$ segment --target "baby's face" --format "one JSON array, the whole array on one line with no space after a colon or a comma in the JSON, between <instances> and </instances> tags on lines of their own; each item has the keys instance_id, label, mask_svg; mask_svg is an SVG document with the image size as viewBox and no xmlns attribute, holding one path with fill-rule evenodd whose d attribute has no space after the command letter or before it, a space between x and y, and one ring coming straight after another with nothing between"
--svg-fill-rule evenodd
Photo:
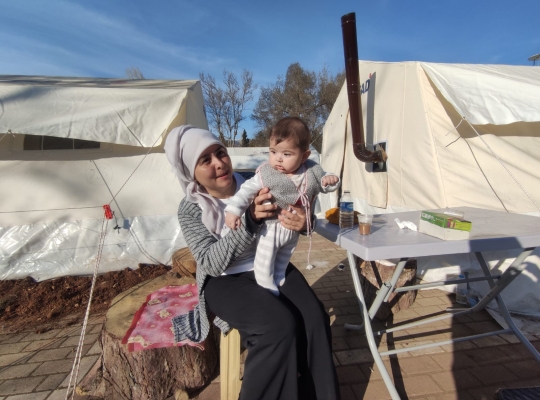
<instances>
[{"instance_id":1,"label":"baby's face","mask_svg":"<svg viewBox=\"0 0 540 400\"><path fill-rule=\"evenodd\" d=\"M287 174L291 174L295 172L305 160L309 157L310 151L302 151L291 139L276 143L274 139L271 139L270 144L270 153L269 162L272 167L280 172Z\"/></svg>"}]
</instances>

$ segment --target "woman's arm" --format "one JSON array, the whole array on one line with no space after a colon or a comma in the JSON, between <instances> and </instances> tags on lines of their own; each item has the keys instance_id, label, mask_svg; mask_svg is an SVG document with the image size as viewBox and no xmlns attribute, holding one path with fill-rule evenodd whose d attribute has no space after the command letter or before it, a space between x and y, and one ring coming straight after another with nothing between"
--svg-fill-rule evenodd
<instances>
[{"instance_id":1,"label":"woman's arm","mask_svg":"<svg viewBox=\"0 0 540 400\"><path fill-rule=\"evenodd\" d=\"M221 239L216 239L203 224L201 218L201 211L198 205L187 201L183 199L180 205L178 216L183 235L192 254L197 263L197 271L206 275L217 276L221 275L232 261L238 256L243 253L257 235L260 228L260 223L255 222L247 212L245 222L239 229L230 232Z\"/></svg>"}]
</instances>

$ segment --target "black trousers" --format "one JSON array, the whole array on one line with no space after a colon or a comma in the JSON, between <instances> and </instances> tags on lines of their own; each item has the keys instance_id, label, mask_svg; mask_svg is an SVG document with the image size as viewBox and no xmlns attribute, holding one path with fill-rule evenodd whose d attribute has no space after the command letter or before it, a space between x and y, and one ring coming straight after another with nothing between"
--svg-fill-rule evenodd
<instances>
[{"instance_id":1,"label":"black trousers","mask_svg":"<svg viewBox=\"0 0 540 400\"><path fill-rule=\"evenodd\" d=\"M205 285L205 297L208 307L217 315L239 331L244 345L248 350L240 396L241 400L294 400L298 399L321 400L339 399L339 389L332 357L330 324L328 315L323 306L303 276L293 265L289 264L286 274L286 278L278 297L256 283L253 271L232 275L210 278Z\"/></svg>"}]
</instances>

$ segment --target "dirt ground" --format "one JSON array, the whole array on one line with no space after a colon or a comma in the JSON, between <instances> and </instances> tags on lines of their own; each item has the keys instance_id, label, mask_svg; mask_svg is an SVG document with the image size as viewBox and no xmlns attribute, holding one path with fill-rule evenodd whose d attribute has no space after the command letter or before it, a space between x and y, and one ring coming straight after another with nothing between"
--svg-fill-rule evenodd
<instances>
[{"instance_id":1,"label":"dirt ground","mask_svg":"<svg viewBox=\"0 0 540 400\"><path fill-rule=\"evenodd\" d=\"M0 281L0 332L16 332L24 330L34 330L39 333L55 328L71 325L82 321L86 311L93 277L78 277L69 276L40 282L31 278ZM168 272L172 268L161 265L139 264L139 268L135 270L125 269L121 271L109 272L98 276L92 298L91 313L105 312L109 307L111 300L119 294L141 282L148 280Z\"/></svg>"}]
</instances>

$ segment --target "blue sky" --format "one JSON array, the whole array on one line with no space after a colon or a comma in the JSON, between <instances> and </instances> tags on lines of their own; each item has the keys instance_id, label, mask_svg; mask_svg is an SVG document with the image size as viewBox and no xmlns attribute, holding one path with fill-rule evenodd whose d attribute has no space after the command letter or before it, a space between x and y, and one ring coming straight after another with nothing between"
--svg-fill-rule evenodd
<instances>
[{"instance_id":1,"label":"blue sky","mask_svg":"<svg viewBox=\"0 0 540 400\"><path fill-rule=\"evenodd\" d=\"M251 70L258 85L273 84L291 63L298 62L305 68L317 71L325 66L334 73L344 69L340 17L349 12L356 12L359 49L359 58L366 60L531 65L527 58L540 52L539 0L516 0L512 1L488 0L407 1L399 0L361 1L339 0L281 0L267 1L245 0L226 1L212 0L205 1L159 0L153 2L136 0L0 0L0 74L102 77L124 77L126 67L138 67L148 79L197 79L200 71L220 79L223 68L238 73L244 68ZM251 136L255 129L249 118L243 125Z\"/></svg>"}]
</instances>

